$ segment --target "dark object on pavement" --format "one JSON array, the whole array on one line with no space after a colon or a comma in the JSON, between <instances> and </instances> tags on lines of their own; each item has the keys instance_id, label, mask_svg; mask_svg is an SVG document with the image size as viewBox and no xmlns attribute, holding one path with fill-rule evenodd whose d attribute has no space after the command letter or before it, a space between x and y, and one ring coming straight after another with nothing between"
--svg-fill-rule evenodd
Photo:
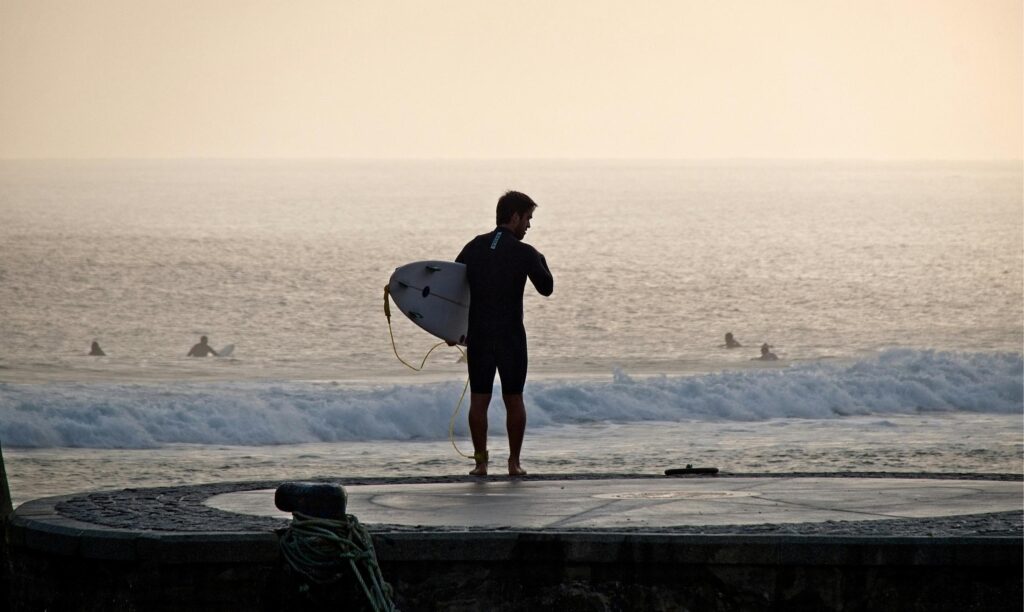
<instances>
[{"instance_id":1,"label":"dark object on pavement","mask_svg":"<svg viewBox=\"0 0 1024 612\"><path fill-rule=\"evenodd\" d=\"M717 467L693 467L690 463L684 468L680 468L666 469L664 473L668 476L696 474L715 475L720 471Z\"/></svg>"},{"instance_id":2,"label":"dark object on pavement","mask_svg":"<svg viewBox=\"0 0 1024 612\"><path fill-rule=\"evenodd\" d=\"M286 512L299 513L311 517L338 520L344 519L346 515L347 501L347 494L342 485L334 483L287 482L281 485L275 491L275 504L278 509Z\"/></svg>"}]
</instances>

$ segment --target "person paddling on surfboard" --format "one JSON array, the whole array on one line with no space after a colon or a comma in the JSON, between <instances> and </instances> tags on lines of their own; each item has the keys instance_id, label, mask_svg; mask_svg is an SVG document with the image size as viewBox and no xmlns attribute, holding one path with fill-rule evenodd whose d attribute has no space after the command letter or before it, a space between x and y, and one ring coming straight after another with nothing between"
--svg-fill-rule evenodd
<instances>
[{"instance_id":1,"label":"person paddling on surfboard","mask_svg":"<svg viewBox=\"0 0 1024 612\"><path fill-rule=\"evenodd\" d=\"M523 241L537 204L524 193L509 191L498 200L496 215L497 227L489 233L477 236L462 249L455 262L465 264L470 293L469 322L466 343L471 396L468 420L474 449L475 468L470 475L486 476L488 466L487 437L487 413L491 398L495 373L500 375L510 449L508 472L511 477L527 474L520 464L520 453L525 432L526 416L523 394L527 371L527 341L523 318L523 295L527 277L541 295L550 296L553 291L553 278L543 255Z\"/></svg>"},{"instance_id":2,"label":"person paddling on surfboard","mask_svg":"<svg viewBox=\"0 0 1024 612\"><path fill-rule=\"evenodd\" d=\"M777 355L770 350L771 348L767 343L763 343L761 347L761 356L753 360L771 361L778 360Z\"/></svg>"},{"instance_id":3,"label":"person paddling on surfboard","mask_svg":"<svg viewBox=\"0 0 1024 612\"><path fill-rule=\"evenodd\" d=\"M187 356L192 357L204 357L210 354L217 356L217 352L209 346L207 336L203 335L200 339L200 342L192 347Z\"/></svg>"}]
</instances>

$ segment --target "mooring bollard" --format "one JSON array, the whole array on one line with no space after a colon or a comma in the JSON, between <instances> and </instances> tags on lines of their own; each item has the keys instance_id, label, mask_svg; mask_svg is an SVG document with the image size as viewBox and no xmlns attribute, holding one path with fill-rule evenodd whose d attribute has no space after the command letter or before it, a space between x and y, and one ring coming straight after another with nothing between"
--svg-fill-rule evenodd
<instances>
[{"instance_id":1,"label":"mooring bollard","mask_svg":"<svg viewBox=\"0 0 1024 612\"><path fill-rule=\"evenodd\" d=\"M347 493L341 484L332 483L289 482L279 486L275 492L275 504L278 509L286 512L299 513L312 517L336 520L341 520L346 517L347 503Z\"/></svg>"}]
</instances>

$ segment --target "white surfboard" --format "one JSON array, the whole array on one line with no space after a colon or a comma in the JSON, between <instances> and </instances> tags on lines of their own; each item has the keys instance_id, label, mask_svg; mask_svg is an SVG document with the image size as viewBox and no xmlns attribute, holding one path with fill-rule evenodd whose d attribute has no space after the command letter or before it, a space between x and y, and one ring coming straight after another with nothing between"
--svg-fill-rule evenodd
<instances>
[{"instance_id":1,"label":"white surfboard","mask_svg":"<svg viewBox=\"0 0 1024 612\"><path fill-rule=\"evenodd\" d=\"M468 317L470 298L469 288L464 264L447 261L420 261L403 265L395 270L389 281L389 292L393 301L403 313L418 326L440 339L464 345L468 331Z\"/></svg>"},{"instance_id":2,"label":"white surfboard","mask_svg":"<svg viewBox=\"0 0 1024 612\"><path fill-rule=\"evenodd\" d=\"M229 344L224 347L218 351L217 356L220 357L229 357L232 355L235 345L233 344Z\"/></svg>"}]
</instances>

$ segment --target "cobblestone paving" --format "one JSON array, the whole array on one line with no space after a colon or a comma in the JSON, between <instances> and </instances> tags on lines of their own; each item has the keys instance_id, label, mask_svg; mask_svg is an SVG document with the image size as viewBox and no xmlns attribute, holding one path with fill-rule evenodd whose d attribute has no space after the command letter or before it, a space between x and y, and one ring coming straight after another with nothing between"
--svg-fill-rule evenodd
<instances>
[{"instance_id":1,"label":"cobblestone paving","mask_svg":"<svg viewBox=\"0 0 1024 612\"><path fill-rule=\"evenodd\" d=\"M56 504L56 511L63 517L107 527L137 530L191 532L265 532L288 527L288 520L231 513L204 505L204 501L218 494L251 490L274 489L285 481L275 480L194 485L99 492L67 497ZM744 525L728 526L687 526L652 528L616 529L615 532L693 534L883 536L963 537L974 536L1024 537L1024 510L934 518L857 521L831 521L816 523ZM720 474L712 478L754 477L771 478L817 477L854 478L904 478L977 480L1024 481L1021 474L892 473L848 472L844 473L738 473ZM323 478L315 481L359 485L410 484L473 482L473 478L466 476L390 478ZM530 476L533 481L653 478L657 475L588 474L568 475ZM371 532L428 532L467 531L466 527L434 528L376 524L366 525ZM561 529L559 531L600 532L596 529ZM470 529L470 531L494 531L494 529Z\"/></svg>"}]
</instances>

